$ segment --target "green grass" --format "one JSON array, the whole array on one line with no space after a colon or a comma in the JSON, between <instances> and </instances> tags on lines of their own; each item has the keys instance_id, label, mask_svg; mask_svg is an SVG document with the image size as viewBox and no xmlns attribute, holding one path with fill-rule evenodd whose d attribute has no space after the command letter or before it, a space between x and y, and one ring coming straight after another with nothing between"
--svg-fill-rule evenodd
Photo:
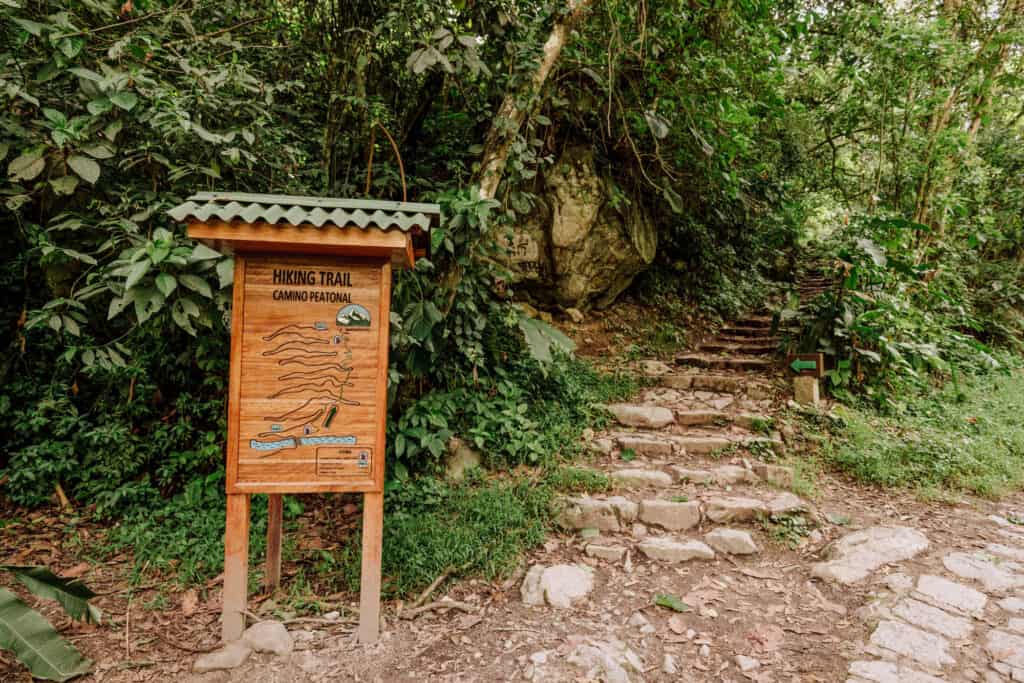
<instances>
[{"instance_id":1,"label":"green grass","mask_svg":"<svg viewBox=\"0 0 1024 683\"><path fill-rule=\"evenodd\" d=\"M551 519L554 498L561 492L602 491L608 489L608 480L601 475L576 468L560 468L538 478L525 476L493 479L468 478L463 483L451 484L428 477L405 485L403 491L392 490L387 495L383 552L383 593L390 597L414 595L447 570L453 569L452 576L478 576L491 580L505 576L514 569L523 553L543 542ZM348 589L355 590L358 586L360 553L359 537L352 537L340 559Z\"/></svg>"},{"instance_id":2,"label":"green grass","mask_svg":"<svg viewBox=\"0 0 1024 683\"><path fill-rule=\"evenodd\" d=\"M867 411L846 408L838 410L842 424L833 428L836 439L825 447L825 456L832 463L860 480L881 486L915 488L930 498L942 498L950 492L965 492L994 498L1024 487L1024 382L1018 372L1008 376L990 376L973 379L965 384L952 384L928 397L909 399L902 414L894 417L882 417Z\"/></svg>"}]
</instances>

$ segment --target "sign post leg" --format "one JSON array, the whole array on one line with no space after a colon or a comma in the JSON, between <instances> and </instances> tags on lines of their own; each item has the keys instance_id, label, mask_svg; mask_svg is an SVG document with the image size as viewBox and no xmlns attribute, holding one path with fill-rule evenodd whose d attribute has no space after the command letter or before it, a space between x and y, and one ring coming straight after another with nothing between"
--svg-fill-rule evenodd
<instances>
[{"instance_id":1,"label":"sign post leg","mask_svg":"<svg viewBox=\"0 0 1024 683\"><path fill-rule=\"evenodd\" d=\"M272 591L280 585L281 571L282 530L283 518L283 494L268 494L268 518L266 560L264 583L267 590Z\"/></svg>"},{"instance_id":2,"label":"sign post leg","mask_svg":"<svg viewBox=\"0 0 1024 683\"><path fill-rule=\"evenodd\" d=\"M378 640L379 632L381 574L381 557L383 530L383 492L364 493L362 540L362 556L360 590L360 606L358 640L364 644L374 643Z\"/></svg>"},{"instance_id":3,"label":"sign post leg","mask_svg":"<svg viewBox=\"0 0 1024 683\"><path fill-rule=\"evenodd\" d=\"M246 494L228 494L225 537L225 553L222 604L222 641L227 642L240 639L245 627L245 614L247 602L248 564L248 550L250 515L250 496Z\"/></svg>"}]
</instances>

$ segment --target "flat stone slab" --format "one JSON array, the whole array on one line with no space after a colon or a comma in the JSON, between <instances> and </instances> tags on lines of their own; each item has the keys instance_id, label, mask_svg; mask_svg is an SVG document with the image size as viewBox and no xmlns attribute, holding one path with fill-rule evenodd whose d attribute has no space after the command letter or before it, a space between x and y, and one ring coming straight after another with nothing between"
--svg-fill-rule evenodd
<instances>
[{"instance_id":1,"label":"flat stone slab","mask_svg":"<svg viewBox=\"0 0 1024 683\"><path fill-rule=\"evenodd\" d=\"M214 651L202 654L194 661L193 668L194 673L205 673L220 670L233 669L243 664L252 652L252 648L242 640L235 640L227 643L222 647Z\"/></svg>"},{"instance_id":2,"label":"flat stone slab","mask_svg":"<svg viewBox=\"0 0 1024 683\"><path fill-rule=\"evenodd\" d=\"M671 466L670 468L680 480L694 483L703 484L714 482L714 475L710 470L693 469L677 466Z\"/></svg>"},{"instance_id":3,"label":"flat stone slab","mask_svg":"<svg viewBox=\"0 0 1024 683\"><path fill-rule=\"evenodd\" d=\"M629 488L658 487L664 488L673 485L673 477L665 472L658 470L652 470L636 468L629 468L614 471L610 473L610 479L616 484Z\"/></svg>"},{"instance_id":4,"label":"flat stone slab","mask_svg":"<svg viewBox=\"0 0 1024 683\"><path fill-rule=\"evenodd\" d=\"M699 525L702 518L699 501L683 502L676 502L664 500L644 500L639 505L639 518L642 522L659 526L673 531L690 529Z\"/></svg>"},{"instance_id":5,"label":"flat stone slab","mask_svg":"<svg viewBox=\"0 0 1024 683\"><path fill-rule=\"evenodd\" d=\"M988 633L985 645L985 650L994 660L1015 668L1024 668L1024 636L1017 635L998 630L993 630Z\"/></svg>"},{"instance_id":6,"label":"flat stone slab","mask_svg":"<svg viewBox=\"0 0 1024 683\"><path fill-rule=\"evenodd\" d=\"M645 405L619 403L610 405L608 409L620 424L628 426L659 429L673 423L674 417L673 412L666 407Z\"/></svg>"},{"instance_id":7,"label":"flat stone slab","mask_svg":"<svg viewBox=\"0 0 1024 683\"><path fill-rule=\"evenodd\" d=\"M280 656L288 654L294 650L294 640L283 623L272 620L265 620L254 624L246 629L243 634L242 639L247 645L255 651L275 654Z\"/></svg>"},{"instance_id":8,"label":"flat stone slab","mask_svg":"<svg viewBox=\"0 0 1024 683\"><path fill-rule=\"evenodd\" d=\"M662 376L672 372L671 366L659 360L653 359L640 360L639 363L641 370L645 375L652 376Z\"/></svg>"},{"instance_id":9,"label":"flat stone slab","mask_svg":"<svg viewBox=\"0 0 1024 683\"><path fill-rule=\"evenodd\" d=\"M724 423L730 421L730 416L725 412L714 410L688 410L686 411L678 410L674 412L675 418L677 424L689 426L714 424L716 422L720 422Z\"/></svg>"},{"instance_id":10,"label":"flat stone slab","mask_svg":"<svg viewBox=\"0 0 1024 683\"><path fill-rule=\"evenodd\" d=\"M675 454L676 446L672 441L647 435L617 435L616 441L621 449L629 449L640 455L655 457L670 457Z\"/></svg>"},{"instance_id":11,"label":"flat stone slab","mask_svg":"<svg viewBox=\"0 0 1024 683\"><path fill-rule=\"evenodd\" d=\"M1000 563L995 562L992 557L983 554L955 552L947 555L943 558L943 565L951 572L964 579L972 579L981 583L987 591L1006 591L1024 585L1024 576L1014 573L1013 569L1021 569L1020 565L1007 561Z\"/></svg>"},{"instance_id":12,"label":"flat stone slab","mask_svg":"<svg viewBox=\"0 0 1024 683\"><path fill-rule=\"evenodd\" d=\"M850 675L856 677L857 682L864 681L872 683L946 683L941 679L930 675L895 663L883 661L856 661L851 663L849 671Z\"/></svg>"},{"instance_id":13,"label":"flat stone slab","mask_svg":"<svg viewBox=\"0 0 1024 683\"><path fill-rule=\"evenodd\" d=\"M583 529L590 528L606 531L616 531L637 518L638 507L635 503L621 496L616 496L605 499L585 497L563 497L562 502L564 506L557 518L557 522L562 526L569 529Z\"/></svg>"},{"instance_id":14,"label":"flat stone slab","mask_svg":"<svg viewBox=\"0 0 1024 683\"><path fill-rule=\"evenodd\" d=\"M870 645L909 658L925 666L937 669L955 663L954 658L947 653L948 641L944 638L898 621L885 620L879 623L870 639Z\"/></svg>"},{"instance_id":15,"label":"flat stone slab","mask_svg":"<svg viewBox=\"0 0 1024 683\"><path fill-rule=\"evenodd\" d=\"M767 514L767 507L761 500L737 497L717 497L708 500L705 512L706 517L712 521L718 523L752 521L763 515Z\"/></svg>"},{"instance_id":16,"label":"flat stone slab","mask_svg":"<svg viewBox=\"0 0 1024 683\"><path fill-rule=\"evenodd\" d=\"M709 546L719 552L735 555L745 555L758 553L759 549L749 532L735 529L720 528L711 531L704 535L704 539Z\"/></svg>"},{"instance_id":17,"label":"flat stone slab","mask_svg":"<svg viewBox=\"0 0 1024 683\"><path fill-rule=\"evenodd\" d=\"M789 492L785 492L774 497L765 504L770 515L783 515L809 511L808 503L794 494Z\"/></svg>"},{"instance_id":18,"label":"flat stone slab","mask_svg":"<svg viewBox=\"0 0 1024 683\"><path fill-rule=\"evenodd\" d=\"M892 614L913 625L943 636L957 640L967 638L973 630L973 623L968 619L954 615L920 601L910 598L904 598L893 608Z\"/></svg>"},{"instance_id":19,"label":"flat stone slab","mask_svg":"<svg viewBox=\"0 0 1024 683\"><path fill-rule=\"evenodd\" d=\"M621 546L604 545L592 543L585 546L585 552L587 556L610 562L617 562L622 560L626 552L626 548Z\"/></svg>"},{"instance_id":20,"label":"flat stone slab","mask_svg":"<svg viewBox=\"0 0 1024 683\"><path fill-rule=\"evenodd\" d=\"M553 566L535 565L529 570L521 586L521 597L526 605L542 605L546 602L550 606L563 609L571 607L573 603L589 594L593 588L593 569L587 566L562 564Z\"/></svg>"},{"instance_id":21,"label":"flat stone slab","mask_svg":"<svg viewBox=\"0 0 1024 683\"><path fill-rule=\"evenodd\" d=\"M1005 558L1017 562L1024 563L1024 548L1007 546L1002 544L990 543L985 546L985 551L993 555Z\"/></svg>"},{"instance_id":22,"label":"flat stone slab","mask_svg":"<svg viewBox=\"0 0 1024 683\"><path fill-rule=\"evenodd\" d=\"M929 547L929 541L920 531L907 527L871 527L846 535L838 541L834 549L835 558L829 561L816 564L812 569L812 575L820 579L848 585L858 582L868 577L871 573L888 564L908 560Z\"/></svg>"},{"instance_id":23,"label":"flat stone slab","mask_svg":"<svg viewBox=\"0 0 1024 683\"><path fill-rule=\"evenodd\" d=\"M760 480L753 472L742 467L734 465L723 465L716 468L712 471L713 477L715 482L721 485L732 485L742 483L755 483Z\"/></svg>"},{"instance_id":24,"label":"flat stone slab","mask_svg":"<svg viewBox=\"0 0 1024 683\"><path fill-rule=\"evenodd\" d=\"M762 479L770 484L783 488L793 488L795 481L795 474L793 468L786 466L759 463L755 463L754 468L754 472Z\"/></svg>"},{"instance_id":25,"label":"flat stone slab","mask_svg":"<svg viewBox=\"0 0 1024 683\"><path fill-rule=\"evenodd\" d=\"M999 607L1006 611L1013 613L1019 613L1024 612L1024 599L1017 597L1009 597L1001 600L998 602Z\"/></svg>"},{"instance_id":26,"label":"flat stone slab","mask_svg":"<svg viewBox=\"0 0 1024 683\"><path fill-rule=\"evenodd\" d=\"M703 560L709 560L714 559L715 555L713 550L705 544L697 540L680 541L667 537L653 537L645 540L637 546L640 551L650 559L674 563L683 562L696 559Z\"/></svg>"},{"instance_id":27,"label":"flat stone slab","mask_svg":"<svg viewBox=\"0 0 1024 683\"><path fill-rule=\"evenodd\" d=\"M958 611L973 616L980 616L988 600L986 595L969 587L938 576L930 575L923 575L918 578L916 590L914 597L921 599L943 609Z\"/></svg>"},{"instance_id":28,"label":"flat stone slab","mask_svg":"<svg viewBox=\"0 0 1024 683\"><path fill-rule=\"evenodd\" d=\"M722 437L700 436L674 436L671 440L687 453L694 454L709 454L728 447L733 442L726 438Z\"/></svg>"}]
</instances>

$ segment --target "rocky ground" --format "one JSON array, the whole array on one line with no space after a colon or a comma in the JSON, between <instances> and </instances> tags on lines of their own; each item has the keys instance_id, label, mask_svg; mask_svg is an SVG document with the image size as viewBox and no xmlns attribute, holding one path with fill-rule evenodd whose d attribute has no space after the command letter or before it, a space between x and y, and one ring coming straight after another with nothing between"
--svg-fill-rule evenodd
<instances>
[{"instance_id":1,"label":"rocky ground","mask_svg":"<svg viewBox=\"0 0 1024 683\"><path fill-rule=\"evenodd\" d=\"M277 624L257 624L242 643L218 651L216 585L205 602L189 605L189 619L206 624L207 641L184 643L159 612L118 622L123 631L67 632L88 654L92 637L114 639L114 653L96 663L96 681L186 680L195 683L258 681L687 681L896 682L1024 680L1024 511L1024 496L998 502L964 499L955 504L921 501L909 493L872 490L827 472L808 471L802 436L789 426L794 411L787 381L770 361L775 342L768 318L754 316L723 331L671 365L653 360L636 363L648 385L633 402L609 407L618 424L592 437L594 456L589 466L607 473L616 486L609 494L565 498L558 532L524 561L521 571L502 584L463 580L429 597L426 611L387 604L381 641L368 647L355 644L352 621L339 612ZM125 612L120 592L103 605L114 614Z\"/></svg>"},{"instance_id":2,"label":"rocky ground","mask_svg":"<svg viewBox=\"0 0 1024 683\"><path fill-rule=\"evenodd\" d=\"M767 360L774 348L768 319L755 317L729 328L672 366L653 360L638 364L652 382L635 403L610 406L619 425L593 439L596 456L591 465L609 474L616 487L612 494L567 498L559 521L563 529L527 560L520 575L498 587L472 581L453 587L436 608L412 620L390 619L379 644L365 647L314 626L296 629L297 649L285 658L255 654L237 669L194 675L193 681L291 680L572 681L805 681L896 682L1024 680L1024 529L1014 507L1021 501L928 504L905 494L882 493L821 473L812 487L800 472L797 438L780 417L788 408L784 383Z\"/></svg>"}]
</instances>

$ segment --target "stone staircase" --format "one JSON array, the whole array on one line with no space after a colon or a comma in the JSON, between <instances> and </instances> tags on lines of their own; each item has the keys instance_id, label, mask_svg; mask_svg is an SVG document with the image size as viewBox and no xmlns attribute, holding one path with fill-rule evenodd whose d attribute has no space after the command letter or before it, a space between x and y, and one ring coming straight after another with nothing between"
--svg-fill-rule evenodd
<instances>
[{"instance_id":1,"label":"stone staircase","mask_svg":"<svg viewBox=\"0 0 1024 683\"><path fill-rule=\"evenodd\" d=\"M733 527L754 524L767 517L810 512L808 504L788 490L794 486L793 469L774 463L786 450L774 416L784 389L775 355L778 343L771 316L758 314L722 328L714 337L699 344L695 352L678 356L673 366L657 360L640 361L638 368L652 386L643 391L636 402L607 406L617 424L591 441L597 456L594 468L608 476L615 490L606 495L565 497L558 521L562 527L590 539L582 548L588 557L615 562L632 556L668 563L715 559L716 553L747 554L758 552L757 542L748 530Z\"/></svg>"},{"instance_id":2,"label":"stone staircase","mask_svg":"<svg viewBox=\"0 0 1024 683\"><path fill-rule=\"evenodd\" d=\"M779 339L774 332L772 316L757 313L748 317L741 322L723 326L715 336L700 343L694 352L681 355L675 358L676 364L682 366L725 371L754 372L770 373L776 366L775 356L779 345Z\"/></svg>"}]
</instances>

